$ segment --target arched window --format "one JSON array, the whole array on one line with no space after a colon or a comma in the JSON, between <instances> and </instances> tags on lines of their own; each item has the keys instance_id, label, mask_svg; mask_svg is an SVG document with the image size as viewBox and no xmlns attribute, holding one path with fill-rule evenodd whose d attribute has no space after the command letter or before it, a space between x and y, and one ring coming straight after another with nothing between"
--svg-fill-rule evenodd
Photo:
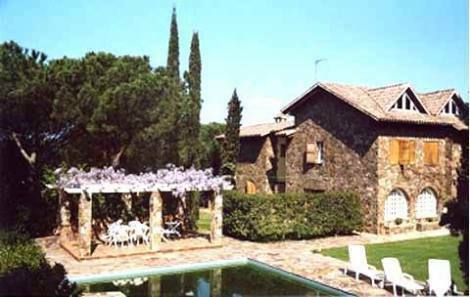
<instances>
[{"instance_id":1,"label":"arched window","mask_svg":"<svg viewBox=\"0 0 470 297\"><path fill-rule=\"evenodd\" d=\"M246 194L256 194L256 187L254 183L252 181L248 180L247 182L246 180Z\"/></svg>"},{"instance_id":2,"label":"arched window","mask_svg":"<svg viewBox=\"0 0 470 297\"><path fill-rule=\"evenodd\" d=\"M398 218L406 219L408 216L408 209L407 200L404 192L400 190L396 189L389 194L385 201L384 210L384 222L392 221Z\"/></svg>"},{"instance_id":3,"label":"arched window","mask_svg":"<svg viewBox=\"0 0 470 297\"><path fill-rule=\"evenodd\" d=\"M417 219L426 218L432 218L437 216L437 201L435 193L431 188L425 188L419 195L417 198L416 203L415 209L416 213L416 217Z\"/></svg>"}]
</instances>

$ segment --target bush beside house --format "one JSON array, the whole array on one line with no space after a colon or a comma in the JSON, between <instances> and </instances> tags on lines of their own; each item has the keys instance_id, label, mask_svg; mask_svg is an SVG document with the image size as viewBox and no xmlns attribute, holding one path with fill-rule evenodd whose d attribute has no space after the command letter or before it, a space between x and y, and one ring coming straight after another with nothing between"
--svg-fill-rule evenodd
<instances>
[{"instance_id":1,"label":"bush beside house","mask_svg":"<svg viewBox=\"0 0 470 297\"><path fill-rule=\"evenodd\" d=\"M56 264L52 265L48 263L43 252L32 240L15 232L10 232L0 231L0 296L66 296L79 295L79 291L75 284L69 282L66 277L66 272L64 268L61 264Z\"/></svg>"},{"instance_id":2,"label":"bush beside house","mask_svg":"<svg viewBox=\"0 0 470 297\"><path fill-rule=\"evenodd\" d=\"M360 231L363 225L362 216L362 208L358 196L350 192L329 192L316 194L290 193L270 195L266 194L249 195L233 191L224 193L224 234L230 236L241 239L255 241L271 241L287 239L305 239L340 234L350 234L354 231Z\"/></svg>"}]
</instances>

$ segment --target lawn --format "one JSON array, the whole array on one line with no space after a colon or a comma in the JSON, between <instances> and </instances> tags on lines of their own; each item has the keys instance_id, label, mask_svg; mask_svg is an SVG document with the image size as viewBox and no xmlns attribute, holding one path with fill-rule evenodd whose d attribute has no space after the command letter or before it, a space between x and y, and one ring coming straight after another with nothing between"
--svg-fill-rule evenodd
<instances>
[{"instance_id":1,"label":"lawn","mask_svg":"<svg viewBox=\"0 0 470 297\"><path fill-rule=\"evenodd\" d=\"M451 262L452 276L460 291L464 291L467 287L459 269L458 245L460 238L451 236L444 236L440 237L426 238L420 239L381 244L374 244L366 245L368 263L377 267L377 269L382 269L381 259L385 257L395 257L399 259L402 266L403 271L412 275L418 280L425 281L428 277L428 266L427 262L429 258L446 259ZM343 260L348 261L347 247L335 248L322 250L322 254Z\"/></svg>"},{"instance_id":2,"label":"lawn","mask_svg":"<svg viewBox=\"0 0 470 297\"><path fill-rule=\"evenodd\" d=\"M209 210L200 208L200 212L199 215L199 219L197 223L198 227L198 230L201 232L210 232L210 228L211 220L212 218Z\"/></svg>"}]
</instances>

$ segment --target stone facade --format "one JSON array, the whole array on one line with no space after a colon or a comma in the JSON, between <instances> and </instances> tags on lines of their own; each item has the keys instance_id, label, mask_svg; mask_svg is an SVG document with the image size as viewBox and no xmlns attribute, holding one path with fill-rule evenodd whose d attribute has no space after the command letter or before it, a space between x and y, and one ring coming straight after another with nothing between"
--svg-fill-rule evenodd
<instances>
[{"instance_id":1,"label":"stone facade","mask_svg":"<svg viewBox=\"0 0 470 297\"><path fill-rule=\"evenodd\" d=\"M274 152L272 143L270 137L250 138L241 138L241 147L240 156L236 171L236 180L237 190L244 192L247 181L251 181L256 185L257 191L265 193L273 193L268 177L273 175L273 166Z\"/></svg>"},{"instance_id":2,"label":"stone facade","mask_svg":"<svg viewBox=\"0 0 470 297\"><path fill-rule=\"evenodd\" d=\"M383 209L385 201L392 190L399 189L405 193L408 204L408 218L406 223L421 230L428 230L439 226L434 222L426 222L415 217L417 196L425 189L430 188L437 196L437 212L440 214L446 201L456 197L458 171L460 167L461 147L459 137L450 129L444 129L437 127L428 130L422 127L408 126L399 126L388 126L381 129L381 135L378 139L378 179L378 191L377 200L379 209ZM412 140L416 145L414 163L405 165L390 164L389 159L391 139ZM439 161L437 165L425 165L424 160L424 144L428 141L438 142ZM378 213L378 233L390 233L392 229L400 229L404 227L384 222L383 211Z\"/></svg>"},{"instance_id":3,"label":"stone facade","mask_svg":"<svg viewBox=\"0 0 470 297\"><path fill-rule=\"evenodd\" d=\"M295 112L297 130L288 144L286 156L286 191L300 191L351 190L358 193L363 202L368 231L375 225L377 207L376 203L377 165L377 129L371 119L349 106L338 100L334 100L331 95L324 93L314 101L308 102L299 110ZM320 164L306 165L304 158L307 143L315 143L322 140L324 147L324 162ZM363 127L370 127L368 130Z\"/></svg>"},{"instance_id":4,"label":"stone facade","mask_svg":"<svg viewBox=\"0 0 470 297\"><path fill-rule=\"evenodd\" d=\"M366 226L366 231L383 234L391 234L416 230L426 230L437 227L437 223L415 219L415 200L424 188L431 188L437 195L437 213L441 213L444 203L456 195L457 172L460 167L461 145L464 133L447 126L410 124L378 121L348 104L326 91L320 89L315 95L315 100L307 100L301 105L290 110L291 115L295 116L295 132L287 137L285 159L285 164L278 164L280 150L276 144L280 136L275 133L262 137L241 138L241 146L240 161L237 166L236 178L238 190L244 191L247 179L254 182L259 192L269 193L286 191L291 192L304 192L339 191L350 190L356 192L362 200ZM398 226L384 221L384 205L388 195L395 189L401 189L406 195L408 206L408 219ZM389 161L389 149L391 139L415 141L415 161L408 165L391 165ZM425 165L423 159L424 141L438 141L439 165ZM306 144L315 144L322 141L324 154L322 164L306 164ZM276 167L285 166L285 176L281 179L276 177Z\"/></svg>"}]
</instances>

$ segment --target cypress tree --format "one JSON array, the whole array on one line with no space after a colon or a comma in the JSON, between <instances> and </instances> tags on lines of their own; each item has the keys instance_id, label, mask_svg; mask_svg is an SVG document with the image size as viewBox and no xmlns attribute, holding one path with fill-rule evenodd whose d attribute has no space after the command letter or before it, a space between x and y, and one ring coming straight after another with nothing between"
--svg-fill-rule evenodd
<instances>
[{"instance_id":1,"label":"cypress tree","mask_svg":"<svg viewBox=\"0 0 470 297\"><path fill-rule=\"evenodd\" d=\"M179 52L178 29L176 17L176 9L177 8L173 7L170 30L170 34L168 51L167 64L167 68L170 74L174 79L179 81Z\"/></svg>"},{"instance_id":2,"label":"cypress tree","mask_svg":"<svg viewBox=\"0 0 470 297\"><path fill-rule=\"evenodd\" d=\"M192 166L199 167L199 161L200 145L199 141L200 121L201 97L201 61L199 47L199 41L198 34L194 33L192 37L189 61L189 71L184 72L184 78L186 83L187 91L183 96L180 126L180 149L179 147L180 160L183 166L188 167Z\"/></svg>"},{"instance_id":3,"label":"cypress tree","mask_svg":"<svg viewBox=\"0 0 470 297\"><path fill-rule=\"evenodd\" d=\"M242 107L235 88L232 97L228 104L228 115L226 119L225 136L223 146L223 157L222 155L223 163L222 171L224 175L225 174L234 175L238 156L240 147L239 138L242 114Z\"/></svg>"}]
</instances>

